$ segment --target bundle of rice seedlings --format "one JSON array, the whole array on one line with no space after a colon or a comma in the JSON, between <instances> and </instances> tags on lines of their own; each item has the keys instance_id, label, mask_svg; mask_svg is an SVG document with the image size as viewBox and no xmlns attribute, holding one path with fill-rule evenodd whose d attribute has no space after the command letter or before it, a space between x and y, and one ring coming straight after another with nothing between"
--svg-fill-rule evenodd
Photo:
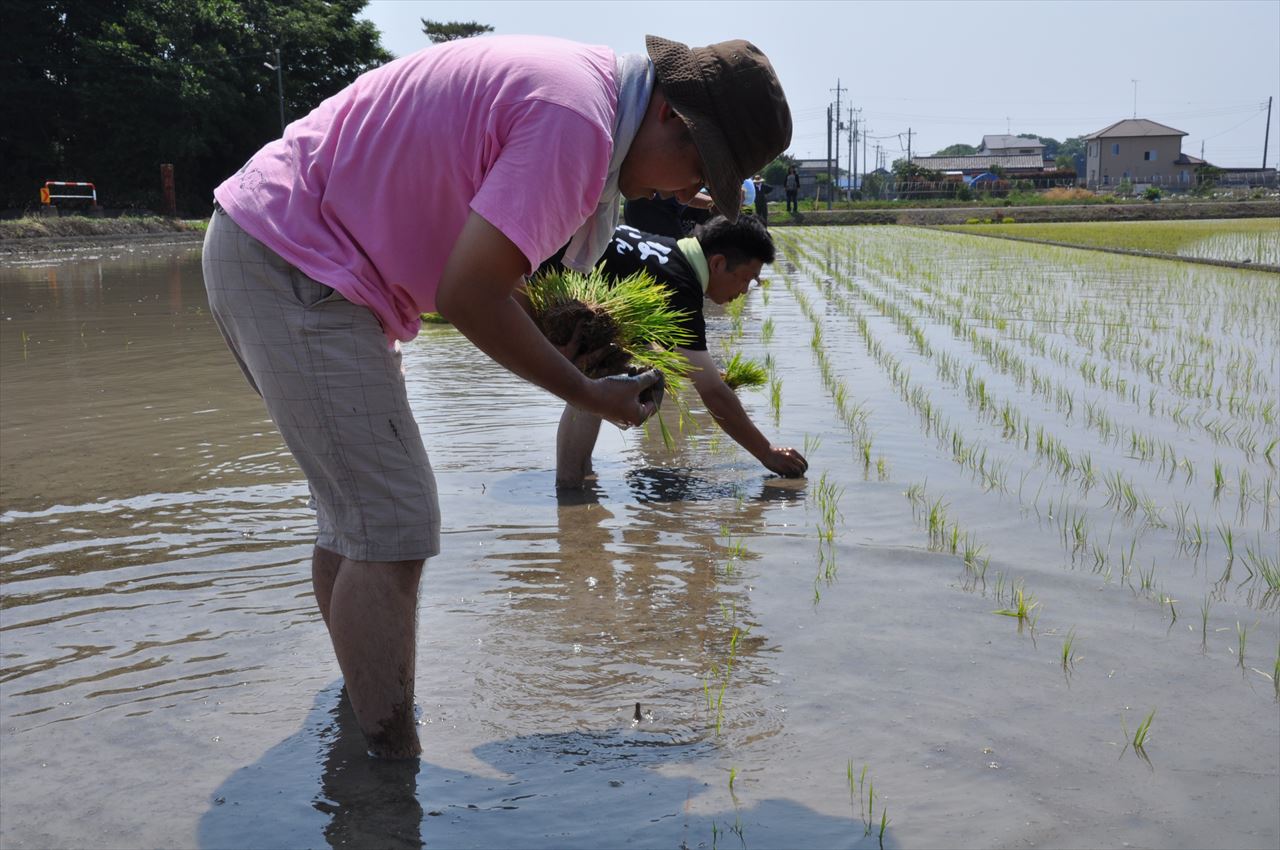
<instances>
[{"instance_id":1,"label":"bundle of rice seedlings","mask_svg":"<svg viewBox=\"0 0 1280 850\"><path fill-rule=\"evenodd\" d=\"M586 275L570 271L540 275L529 282L526 291L538 327L553 344L561 346L569 342L580 323L580 351L588 352L608 347L610 353L585 373L594 378L625 373L631 368L655 368L662 372L672 390L679 390L688 371L687 361L673 349L692 342L692 335L680 325L686 312L669 307L668 291L647 274L641 273L616 281L596 270Z\"/></svg>"},{"instance_id":2,"label":"bundle of rice seedlings","mask_svg":"<svg viewBox=\"0 0 1280 850\"><path fill-rule=\"evenodd\" d=\"M451 324L448 320L443 317L439 312L427 312L421 314L420 317L421 321L426 324Z\"/></svg>"},{"instance_id":3,"label":"bundle of rice seedlings","mask_svg":"<svg viewBox=\"0 0 1280 850\"><path fill-rule=\"evenodd\" d=\"M768 373L764 366L758 361L743 357L741 352L736 352L728 362L725 368L721 373L721 377L729 387L735 391L744 387L750 389L762 387L767 383Z\"/></svg>"},{"instance_id":4,"label":"bundle of rice seedlings","mask_svg":"<svg viewBox=\"0 0 1280 850\"><path fill-rule=\"evenodd\" d=\"M670 307L668 290L644 272L616 281L596 269L586 275L571 271L539 275L529 281L526 291L538 327L553 345L564 346L578 328L581 353L607 348L609 353L583 372L593 378L658 369L680 408L679 395L689 370L688 362L674 348L692 343L692 335L680 324L687 312ZM674 441L659 414L658 421L664 443L670 448Z\"/></svg>"}]
</instances>

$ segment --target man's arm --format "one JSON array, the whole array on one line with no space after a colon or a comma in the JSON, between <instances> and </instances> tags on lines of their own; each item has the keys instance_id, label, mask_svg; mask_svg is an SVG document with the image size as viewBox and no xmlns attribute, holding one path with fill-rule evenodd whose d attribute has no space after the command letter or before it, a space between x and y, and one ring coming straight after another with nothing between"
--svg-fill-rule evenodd
<instances>
[{"instance_id":1,"label":"man's arm","mask_svg":"<svg viewBox=\"0 0 1280 850\"><path fill-rule=\"evenodd\" d=\"M808 464L805 458L794 448L773 446L768 439L754 424L734 392L723 380L708 351L696 351L682 348L677 350L690 362L692 369L690 377L703 402L721 428L736 442L758 459L767 469L786 477L800 477L807 471Z\"/></svg>"},{"instance_id":2,"label":"man's arm","mask_svg":"<svg viewBox=\"0 0 1280 850\"><path fill-rule=\"evenodd\" d=\"M503 367L581 409L621 425L637 425L654 412L652 403L641 403L638 394L658 380L651 372L634 378L619 377L589 380L544 337L514 295L529 270L524 255L508 238L474 211L469 217L446 264L436 298L438 311L478 348Z\"/></svg>"}]
</instances>

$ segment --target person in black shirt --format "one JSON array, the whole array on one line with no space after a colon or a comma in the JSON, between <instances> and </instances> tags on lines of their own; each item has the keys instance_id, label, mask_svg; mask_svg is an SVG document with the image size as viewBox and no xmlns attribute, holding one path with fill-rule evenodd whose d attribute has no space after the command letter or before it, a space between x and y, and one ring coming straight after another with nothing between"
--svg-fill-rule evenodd
<instances>
[{"instance_id":1,"label":"person in black shirt","mask_svg":"<svg viewBox=\"0 0 1280 850\"><path fill-rule=\"evenodd\" d=\"M623 220L626 224L643 232L677 238L688 236L697 224L704 223L711 217L710 210L712 199L705 191L700 192L686 205L674 197L651 197L626 200L623 210Z\"/></svg>"},{"instance_id":2,"label":"person in black shirt","mask_svg":"<svg viewBox=\"0 0 1280 850\"><path fill-rule=\"evenodd\" d=\"M807 471L807 461L795 448L775 446L755 425L732 389L728 387L707 350L704 314L704 297L720 305L744 295L765 264L774 260L774 247L768 232L755 216L741 215L735 223L718 216L696 229L693 237L678 239L646 233L626 225L617 228L601 262L605 273L618 280L644 270L670 290L670 306L687 312L685 326L693 340L678 350L692 365L690 378L708 411L726 433L770 470L785 477L800 477ZM602 420L566 404L557 435L557 487L578 488L592 472L591 456Z\"/></svg>"}]
</instances>

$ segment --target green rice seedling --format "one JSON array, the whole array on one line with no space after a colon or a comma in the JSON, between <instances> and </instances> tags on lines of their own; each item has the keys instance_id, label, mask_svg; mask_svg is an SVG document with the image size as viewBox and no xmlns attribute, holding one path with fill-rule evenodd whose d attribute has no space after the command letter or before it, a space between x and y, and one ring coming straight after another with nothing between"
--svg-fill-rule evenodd
<instances>
[{"instance_id":1,"label":"green rice seedling","mask_svg":"<svg viewBox=\"0 0 1280 850\"><path fill-rule=\"evenodd\" d=\"M887 806L882 809L882 815L878 834L880 850L883 850L884 846L884 839L888 824L891 822L887 817Z\"/></svg>"},{"instance_id":2,"label":"green rice seedling","mask_svg":"<svg viewBox=\"0 0 1280 850\"><path fill-rule=\"evenodd\" d=\"M820 435L817 436L805 434L804 439L804 452L806 456L817 451L823 441Z\"/></svg>"},{"instance_id":3,"label":"green rice seedling","mask_svg":"<svg viewBox=\"0 0 1280 850\"><path fill-rule=\"evenodd\" d=\"M1207 652L1207 627L1211 604L1210 596L1206 596L1201 606L1202 624L1202 652Z\"/></svg>"},{"instance_id":4,"label":"green rice seedling","mask_svg":"<svg viewBox=\"0 0 1280 850\"><path fill-rule=\"evenodd\" d=\"M763 342L767 344L771 341L774 334L775 326L772 317L768 317L763 322L761 326L761 338Z\"/></svg>"},{"instance_id":5,"label":"green rice seedling","mask_svg":"<svg viewBox=\"0 0 1280 850\"><path fill-rule=\"evenodd\" d=\"M1149 570L1138 569L1141 590L1145 592L1154 589L1154 581L1156 570L1156 565L1153 559Z\"/></svg>"},{"instance_id":6,"label":"green rice seedling","mask_svg":"<svg viewBox=\"0 0 1280 850\"><path fill-rule=\"evenodd\" d=\"M731 795L734 790L734 785L737 773L736 767L731 767L730 771L728 784Z\"/></svg>"},{"instance_id":7,"label":"green rice seedling","mask_svg":"<svg viewBox=\"0 0 1280 850\"><path fill-rule=\"evenodd\" d=\"M1038 617L1038 613L1033 613L1040 603L1030 594L1026 592L1021 581L1017 581L1013 589L1012 596L1012 607L994 611L995 614L1017 618L1019 631L1028 623L1034 628L1035 622Z\"/></svg>"},{"instance_id":8,"label":"green rice seedling","mask_svg":"<svg viewBox=\"0 0 1280 850\"><path fill-rule=\"evenodd\" d=\"M1243 627L1238 620L1236 626L1238 641L1237 661L1242 670L1245 668L1245 652L1247 640L1248 627Z\"/></svg>"},{"instance_id":9,"label":"green rice seedling","mask_svg":"<svg viewBox=\"0 0 1280 850\"><path fill-rule=\"evenodd\" d=\"M752 389L764 386L768 380L768 373L762 364L757 361L743 357L740 351L732 356L721 374L724 381L730 388L736 391L741 388L747 388Z\"/></svg>"},{"instance_id":10,"label":"green rice seedling","mask_svg":"<svg viewBox=\"0 0 1280 850\"><path fill-rule=\"evenodd\" d=\"M420 317L423 323L430 324L450 324L450 322L437 312L424 312Z\"/></svg>"},{"instance_id":11,"label":"green rice seedling","mask_svg":"<svg viewBox=\"0 0 1280 850\"><path fill-rule=\"evenodd\" d=\"M781 379L776 376L771 377L769 382L770 396L770 404L775 426L780 422L781 410L781 396L782 384Z\"/></svg>"},{"instance_id":12,"label":"green rice seedling","mask_svg":"<svg viewBox=\"0 0 1280 850\"><path fill-rule=\"evenodd\" d=\"M883 481L888 479L888 473L887 462L884 456L879 455L876 462L877 476L878 480Z\"/></svg>"},{"instance_id":13,"label":"green rice seedling","mask_svg":"<svg viewBox=\"0 0 1280 850\"><path fill-rule=\"evenodd\" d=\"M931 504L927 515L929 536L932 544L941 544L945 536L946 518L946 507L943 503L941 496Z\"/></svg>"},{"instance_id":14,"label":"green rice seedling","mask_svg":"<svg viewBox=\"0 0 1280 850\"><path fill-rule=\"evenodd\" d=\"M1244 561L1251 575L1258 575L1267 586L1269 592L1280 592L1280 556L1273 558L1254 550L1252 546L1247 546Z\"/></svg>"},{"instance_id":15,"label":"green rice seedling","mask_svg":"<svg viewBox=\"0 0 1280 850\"><path fill-rule=\"evenodd\" d=\"M1073 668L1077 657L1074 652L1074 646L1076 634L1075 629L1070 629L1065 637L1061 654L1061 662L1064 671L1068 671Z\"/></svg>"},{"instance_id":16,"label":"green rice seedling","mask_svg":"<svg viewBox=\"0 0 1280 850\"><path fill-rule=\"evenodd\" d=\"M1234 536L1232 528L1221 523L1218 527L1219 536L1226 548L1228 564L1234 560Z\"/></svg>"},{"instance_id":17,"label":"green rice seedling","mask_svg":"<svg viewBox=\"0 0 1280 850\"><path fill-rule=\"evenodd\" d=\"M1137 727L1131 741L1135 751L1143 751L1149 736L1151 726L1156 710L1152 710Z\"/></svg>"},{"instance_id":18,"label":"green rice seedling","mask_svg":"<svg viewBox=\"0 0 1280 850\"><path fill-rule=\"evenodd\" d=\"M1275 699L1280 702L1280 644L1278 644L1277 650L1277 654L1273 668L1272 682L1275 693Z\"/></svg>"}]
</instances>

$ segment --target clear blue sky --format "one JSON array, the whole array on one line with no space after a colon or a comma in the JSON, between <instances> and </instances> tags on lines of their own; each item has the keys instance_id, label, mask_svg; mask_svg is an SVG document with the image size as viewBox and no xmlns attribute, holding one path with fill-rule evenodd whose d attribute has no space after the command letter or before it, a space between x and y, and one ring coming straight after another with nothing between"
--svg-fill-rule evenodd
<instances>
[{"instance_id":1,"label":"clear blue sky","mask_svg":"<svg viewBox=\"0 0 1280 850\"><path fill-rule=\"evenodd\" d=\"M643 52L643 36L649 32L696 46L733 38L748 38L767 53L779 74L792 108L795 128L790 154L805 158L826 156L826 110L840 81L842 111L857 107L872 139L885 147L888 162L905 154L907 129L913 130L912 152L929 153L958 141L976 146L984 134L1028 132L1061 140L1087 134L1134 114L1135 83L1138 115L1184 131L1183 150L1221 166L1259 167L1262 163L1267 97L1280 95L1280 0L1117 0L970 2L780 2L683 2L616 0L561 2L557 0L373 0L362 14L380 28L384 46L399 57L429 45L419 19L478 21L507 34L545 34L609 46L619 52ZM1280 163L1280 104L1273 104L1267 165Z\"/></svg>"}]
</instances>

